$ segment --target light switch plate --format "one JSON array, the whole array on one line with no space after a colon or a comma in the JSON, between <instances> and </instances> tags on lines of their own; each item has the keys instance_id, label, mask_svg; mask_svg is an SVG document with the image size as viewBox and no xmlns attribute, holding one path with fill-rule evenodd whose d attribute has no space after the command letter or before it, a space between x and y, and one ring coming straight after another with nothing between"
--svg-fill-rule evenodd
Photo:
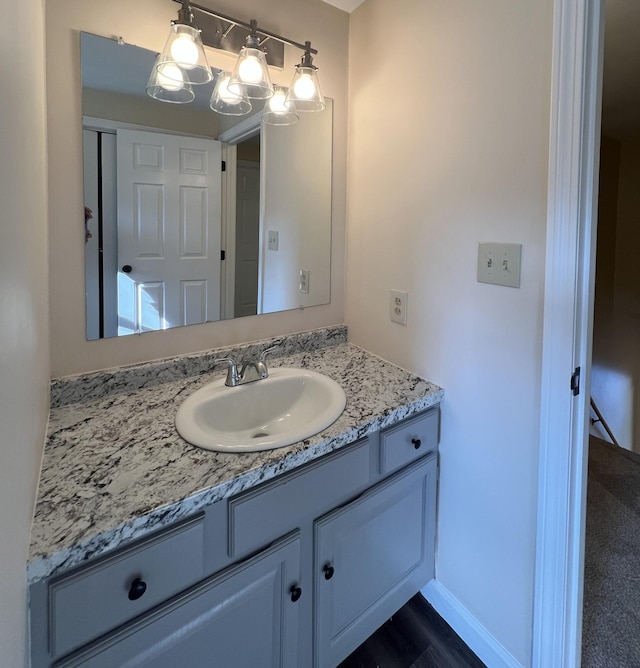
<instances>
[{"instance_id":1,"label":"light switch plate","mask_svg":"<svg viewBox=\"0 0 640 668\"><path fill-rule=\"evenodd\" d=\"M268 250L277 251L279 246L279 231L268 230Z\"/></svg>"},{"instance_id":2,"label":"light switch plate","mask_svg":"<svg viewBox=\"0 0 640 668\"><path fill-rule=\"evenodd\" d=\"M510 287L520 288L521 257L522 244L486 242L478 245L478 258L477 281Z\"/></svg>"}]
</instances>

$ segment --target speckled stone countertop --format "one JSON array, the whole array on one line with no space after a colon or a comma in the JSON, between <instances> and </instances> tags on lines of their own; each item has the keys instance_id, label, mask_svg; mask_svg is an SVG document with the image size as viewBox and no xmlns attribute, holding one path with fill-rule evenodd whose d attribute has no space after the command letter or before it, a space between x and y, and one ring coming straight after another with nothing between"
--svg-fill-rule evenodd
<instances>
[{"instance_id":1,"label":"speckled stone countertop","mask_svg":"<svg viewBox=\"0 0 640 668\"><path fill-rule=\"evenodd\" d=\"M269 340L251 345L259 350L279 342L285 354L270 361L270 366L305 367L323 373L341 384L347 396L346 410L332 426L308 440L275 450L242 454L229 454L207 451L188 444L178 434L173 423L178 406L192 392L224 374L223 370L208 371L213 357L228 353L229 349L116 371L102 372L65 382L57 381L52 388L52 407L31 537L31 546L27 574L30 584L171 523L198 510L302 464L442 401L444 390L346 342L346 328L337 327L278 340ZM173 376L166 370L178 368Z\"/></svg>"}]
</instances>

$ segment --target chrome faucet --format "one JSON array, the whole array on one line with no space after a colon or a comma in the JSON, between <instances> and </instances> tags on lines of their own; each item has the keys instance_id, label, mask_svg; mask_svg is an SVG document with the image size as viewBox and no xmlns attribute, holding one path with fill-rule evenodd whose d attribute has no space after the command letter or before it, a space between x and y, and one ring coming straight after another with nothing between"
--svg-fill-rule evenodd
<instances>
[{"instance_id":1,"label":"chrome faucet","mask_svg":"<svg viewBox=\"0 0 640 668\"><path fill-rule=\"evenodd\" d=\"M218 358L214 359L213 363L214 367L215 365L224 363L228 365L227 371L227 375L225 385L229 387L234 387L239 384L240 378L235 360L231 357L226 357L224 358Z\"/></svg>"},{"instance_id":2,"label":"chrome faucet","mask_svg":"<svg viewBox=\"0 0 640 668\"><path fill-rule=\"evenodd\" d=\"M240 370L238 373L238 365L234 359L230 357L214 359L214 364L220 363L224 363L228 365L227 375L225 385L229 387L233 387L263 379L268 378L268 370L266 362L266 356L279 347L273 346L262 351L258 359L247 359L242 361Z\"/></svg>"}]
</instances>

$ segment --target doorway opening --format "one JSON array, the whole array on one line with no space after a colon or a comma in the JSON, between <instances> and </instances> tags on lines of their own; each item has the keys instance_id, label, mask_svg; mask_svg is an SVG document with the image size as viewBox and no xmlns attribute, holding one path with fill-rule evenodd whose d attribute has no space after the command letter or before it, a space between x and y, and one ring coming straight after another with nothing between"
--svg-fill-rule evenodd
<instances>
[{"instance_id":1,"label":"doorway opening","mask_svg":"<svg viewBox=\"0 0 640 668\"><path fill-rule=\"evenodd\" d=\"M260 175L261 135L259 133L238 143L236 147L236 214L235 237L235 272L234 317L253 315L258 314L258 292L260 237Z\"/></svg>"},{"instance_id":2,"label":"doorway opening","mask_svg":"<svg viewBox=\"0 0 640 668\"><path fill-rule=\"evenodd\" d=\"M604 420L592 411L590 420L583 595L582 666L586 668L602 665L640 665L640 645L637 641L637 611L640 607L640 582L635 576L640 570L640 394L637 389L640 382L640 282L637 277L637 259L640 249L640 188L640 127L639 100L640 48L636 32L640 17L640 7L632 0L603 2L604 22L602 104L593 335L590 393ZM604 422L610 427L614 441L604 428Z\"/></svg>"}]
</instances>

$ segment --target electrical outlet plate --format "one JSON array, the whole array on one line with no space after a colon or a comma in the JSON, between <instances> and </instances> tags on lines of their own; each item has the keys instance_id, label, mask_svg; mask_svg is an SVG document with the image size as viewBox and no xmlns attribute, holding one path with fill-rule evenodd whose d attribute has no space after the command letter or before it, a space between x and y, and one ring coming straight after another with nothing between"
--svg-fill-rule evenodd
<instances>
[{"instance_id":1,"label":"electrical outlet plate","mask_svg":"<svg viewBox=\"0 0 640 668\"><path fill-rule=\"evenodd\" d=\"M392 289L390 291L390 301L389 305L390 311L390 320L403 325L407 325L407 308L408 292Z\"/></svg>"},{"instance_id":2,"label":"electrical outlet plate","mask_svg":"<svg viewBox=\"0 0 640 668\"><path fill-rule=\"evenodd\" d=\"M522 244L484 242L478 245L478 259L477 278L478 282L490 283L510 287L520 288L521 258Z\"/></svg>"},{"instance_id":3,"label":"electrical outlet plate","mask_svg":"<svg viewBox=\"0 0 640 668\"><path fill-rule=\"evenodd\" d=\"M309 294L310 274L310 270L305 269L301 269L300 272L299 291L302 293Z\"/></svg>"}]
</instances>

